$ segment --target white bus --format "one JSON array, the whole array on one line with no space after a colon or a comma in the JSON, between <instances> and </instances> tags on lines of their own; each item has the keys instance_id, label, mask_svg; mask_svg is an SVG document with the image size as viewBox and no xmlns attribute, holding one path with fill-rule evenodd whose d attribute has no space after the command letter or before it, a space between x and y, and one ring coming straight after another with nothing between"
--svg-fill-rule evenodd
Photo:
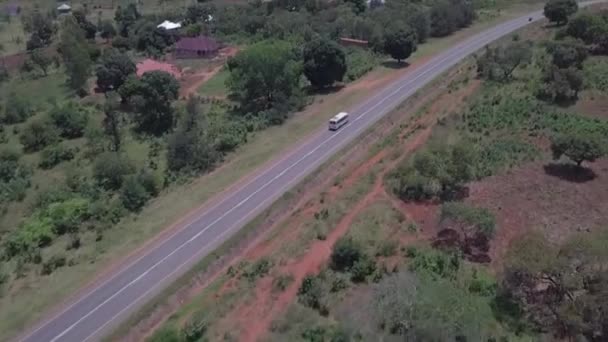
<instances>
[{"instance_id":1,"label":"white bus","mask_svg":"<svg viewBox=\"0 0 608 342\"><path fill-rule=\"evenodd\" d=\"M344 112L339 113L329 120L329 130L335 131L336 130L345 125L348 121L348 113Z\"/></svg>"}]
</instances>

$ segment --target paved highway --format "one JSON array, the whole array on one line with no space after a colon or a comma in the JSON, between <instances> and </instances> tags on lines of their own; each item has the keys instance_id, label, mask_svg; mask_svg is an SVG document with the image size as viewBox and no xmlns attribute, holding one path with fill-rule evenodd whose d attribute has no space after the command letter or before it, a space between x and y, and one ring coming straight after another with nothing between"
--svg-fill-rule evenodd
<instances>
[{"instance_id":1,"label":"paved highway","mask_svg":"<svg viewBox=\"0 0 608 342\"><path fill-rule=\"evenodd\" d=\"M538 11L501 24L476 35L443 52L369 98L356 108L351 109L350 123L334 133L324 128L287 155L265 169L243 186L232 190L215 205L188 222L180 229L135 260L121 268L97 287L86 293L51 318L41 323L19 340L31 342L50 341L69 341L78 342L98 340L135 310L186 271L287 191L374 123L428 83L471 54L493 41L528 24L531 17L533 22L542 18L542 13ZM328 117L336 113L327 113Z\"/></svg>"}]
</instances>

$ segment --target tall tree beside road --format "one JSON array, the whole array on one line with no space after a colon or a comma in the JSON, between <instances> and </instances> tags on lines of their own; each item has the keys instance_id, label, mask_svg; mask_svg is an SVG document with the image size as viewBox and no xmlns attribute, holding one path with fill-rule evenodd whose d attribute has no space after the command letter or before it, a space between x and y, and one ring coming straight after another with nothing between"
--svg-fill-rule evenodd
<instances>
[{"instance_id":1,"label":"tall tree beside road","mask_svg":"<svg viewBox=\"0 0 608 342\"><path fill-rule=\"evenodd\" d=\"M544 15L549 21L554 22L558 25L562 25L567 23L570 16L574 14L578 9L578 5L576 0L549 0L544 7Z\"/></svg>"},{"instance_id":2,"label":"tall tree beside road","mask_svg":"<svg viewBox=\"0 0 608 342\"><path fill-rule=\"evenodd\" d=\"M300 94L300 82L302 74L302 64L295 48L289 43L282 41L266 41L255 44L228 61L227 65L230 75L227 82L232 96L238 103L244 114L249 113L257 114L269 110L278 105L283 105Z\"/></svg>"},{"instance_id":3,"label":"tall tree beside road","mask_svg":"<svg viewBox=\"0 0 608 342\"><path fill-rule=\"evenodd\" d=\"M166 72L162 71L153 71L144 73L140 79L134 76L129 77L119 90L119 92L123 99L128 101L134 112L134 118L139 130L146 133L156 135L161 135L170 130L173 125L173 117L174 111L172 107L173 101L177 99L179 88L179 83L173 76Z\"/></svg>"},{"instance_id":4,"label":"tall tree beside road","mask_svg":"<svg viewBox=\"0 0 608 342\"><path fill-rule=\"evenodd\" d=\"M329 86L338 81L342 81L344 75L347 69L345 54L341 48L335 43L326 39L320 38L309 42L304 48L304 73L314 88L321 88Z\"/></svg>"},{"instance_id":5,"label":"tall tree beside road","mask_svg":"<svg viewBox=\"0 0 608 342\"><path fill-rule=\"evenodd\" d=\"M403 22L398 22L394 26L387 29L384 35L384 52L388 54L400 63L403 60L408 58L417 48L417 39L415 31Z\"/></svg>"},{"instance_id":6,"label":"tall tree beside road","mask_svg":"<svg viewBox=\"0 0 608 342\"><path fill-rule=\"evenodd\" d=\"M90 74L92 65L88 50L88 45L84 33L73 17L66 17L61 28L61 39L59 49L64 61L68 78L68 85L74 90L80 93L86 93L85 85Z\"/></svg>"}]
</instances>

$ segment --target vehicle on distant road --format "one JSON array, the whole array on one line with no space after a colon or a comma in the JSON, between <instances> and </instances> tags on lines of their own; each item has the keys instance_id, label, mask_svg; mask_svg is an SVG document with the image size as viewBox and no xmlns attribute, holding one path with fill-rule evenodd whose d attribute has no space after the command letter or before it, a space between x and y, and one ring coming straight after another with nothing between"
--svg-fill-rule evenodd
<instances>
[{"instance_id":1,"label":"vehicle on distant road","mask_svg":"<svg viewBox=\"0 0 608 342\"><path fill-rule=\"evenodd\" d=\"M329 120L329 130L335 131L342 127L343 126L348 122L348 117L349 117L348 113L344 112L340 112Z\"/></svg>"}]
</instances>

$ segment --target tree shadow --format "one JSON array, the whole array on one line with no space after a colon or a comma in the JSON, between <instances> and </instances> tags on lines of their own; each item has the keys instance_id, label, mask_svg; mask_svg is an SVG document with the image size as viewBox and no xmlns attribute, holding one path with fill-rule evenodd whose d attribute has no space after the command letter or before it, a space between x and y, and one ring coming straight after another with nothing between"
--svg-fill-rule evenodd
<instances>
[{"instance_id":1,"label":"tree shadow","mask_svg":"<svg viewBox=\"0 0 608 342\"><path fill-rule=\"evenodd\" d=\"M404 62L399 62L395 60L390 60L382 62L382 65L387 68L394 69L401 69L406 68L410 66L410 63L403 61Z\"/></svg>"},{"instance_id":2,"label":"tree shadow","mask_svg":"<svg viewBox=\"0 0 608 342\"><path fill-rule=\"evenodd\" d=\"M582 183L590 181L596 178L597 175L592 169L572 164L551 163L543 167L546 174L559 178L566 181L578 183Z\"/></svg>"},{"instance_id":3,"label":"tree shadow","mask_svg":"<svg viewBox=\"0 0 608 342\"><path fill-rule=\"evenodd\" d=\"M343 84L334 84L334 85L326 87L321 88L317 88L310 86L307 87L305 91L309 95L327 95L335 93L343 89L346 86Z\"/></svg>"}]
</instances>

